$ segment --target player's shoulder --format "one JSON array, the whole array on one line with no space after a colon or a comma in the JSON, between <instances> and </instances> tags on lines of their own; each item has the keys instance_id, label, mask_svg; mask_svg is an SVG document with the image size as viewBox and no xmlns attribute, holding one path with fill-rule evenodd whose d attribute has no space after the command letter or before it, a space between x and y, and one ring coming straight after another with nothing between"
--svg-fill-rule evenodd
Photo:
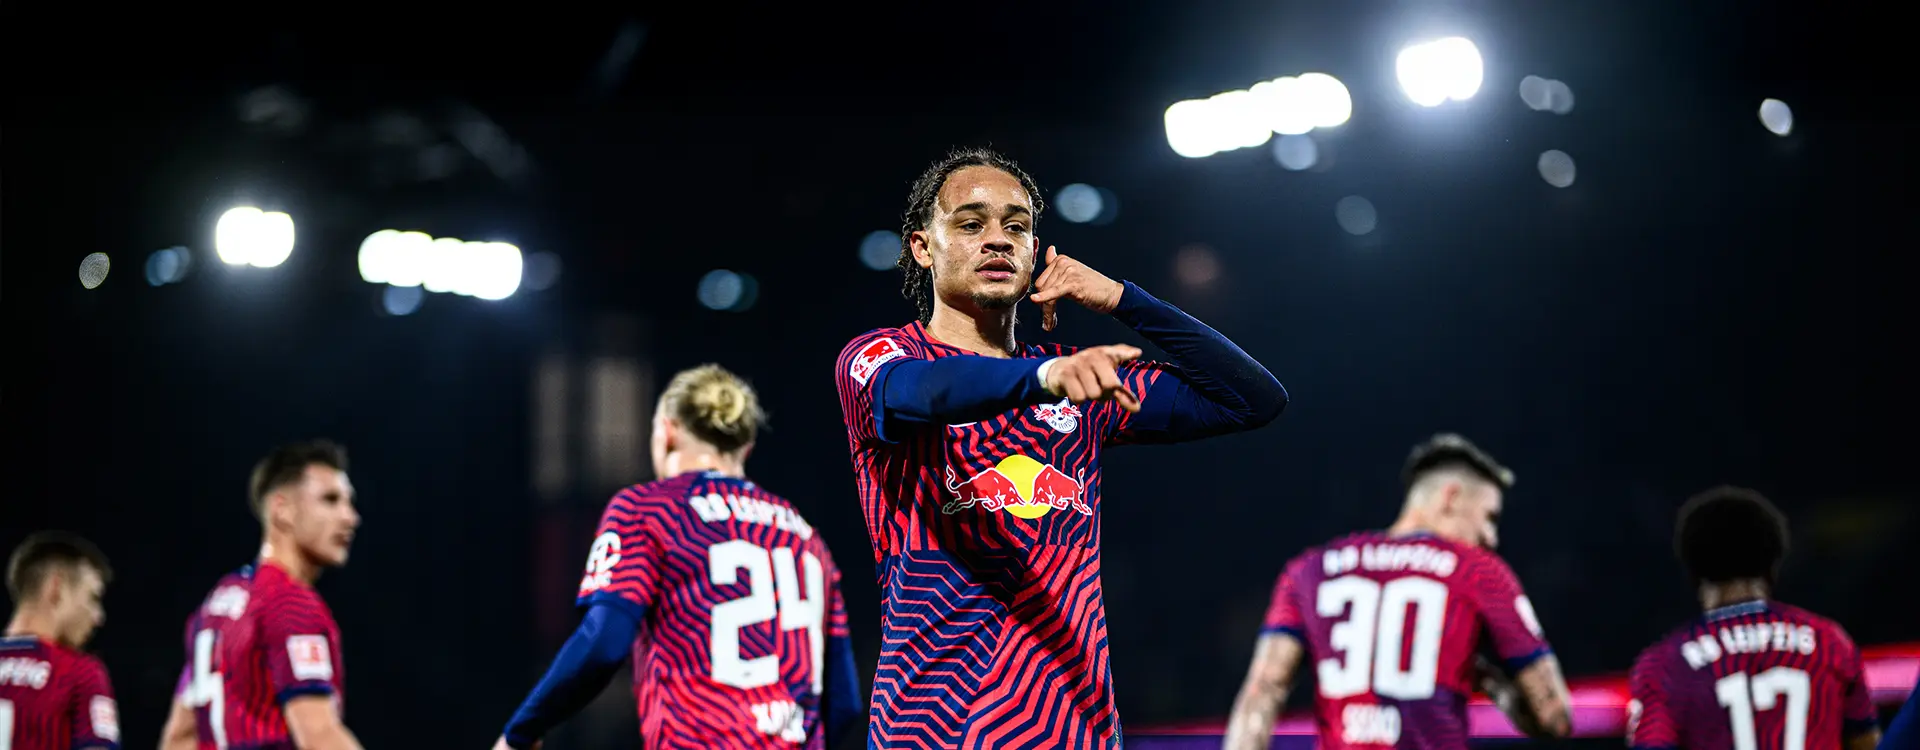
<instances>
[{"instance_id":1,"label":"player's shoulder","mask_svg":"<svg viewBox=\"0 0 1920 750\"><path fill-rule=\"evenodd\" d=\"M610 508L632 513L643 513L682 505L688 497L699 493L699 486L703 476L701 472L689 472L680 475L658 479L625 487L615 493L609 502Z\"/></svg>"},{"instance_id":2,"label":"player's shoulder","mask_svg":"<svg viewBox=\"0 0 1920 750\"><path fill-rule=\"evenodd\" d=\"M1632 663L1631 675L1654 675L1662 671L1670 659L1678 656L1681 643L1691 641L1695 638L1696 624L1691 623L1668 630L1639 652Z\"/></svg>"},{"instance_id":3,"label":"player's shoulder","mask_svg":"<svg viewBox=\"0 0 1920 750\"><path fill-rule=\"evenodd\" d=\"M923 337L917 332L917 325L873 329L852 338L843 348L837 358L836 370L864 386L881 364L900 358L922 358L926 356Z\"/></svg>"},{"instance_id":4,"label":"player's shoulder","mask_svg":"<svg viewBox=\"0 0 1920 750\"><path fill-rule=\"evenodd\" d=\"M1838 621L1803 608L1775 600L1770 600L1767 607L1771 612L1784 618L1811 627L1822 645L1838 646L1847 651L1851 651L1857 648L1852 636Z\"/></svg>"}]
</instances>

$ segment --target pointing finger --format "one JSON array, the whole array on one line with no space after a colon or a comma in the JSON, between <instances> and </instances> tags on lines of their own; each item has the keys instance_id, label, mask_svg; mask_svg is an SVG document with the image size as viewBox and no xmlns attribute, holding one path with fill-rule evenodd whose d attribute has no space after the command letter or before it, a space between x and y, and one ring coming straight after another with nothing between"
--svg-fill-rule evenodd
<instances>
[{"instance_id":1,"label":"pointing finger","mask_svg":"<svg viewBox=\"0 0 1920 750\"><path fill-rule=\"evenodd\" d=\"M1099 348L1105 353L1110 356L1115 364L1122 363L1136 359L1142 355L1142 351L1136 347L1128 345L1107 345Z\"/></svg>"}]
</instances>

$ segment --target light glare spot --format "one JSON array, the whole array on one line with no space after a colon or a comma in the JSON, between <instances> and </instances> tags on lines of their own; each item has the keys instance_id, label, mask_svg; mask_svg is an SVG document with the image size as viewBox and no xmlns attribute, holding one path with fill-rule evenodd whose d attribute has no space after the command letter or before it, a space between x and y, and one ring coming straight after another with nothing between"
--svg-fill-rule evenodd
<instances>
[{"instance_id":1,"label":"light glare spot","mask_svg":"<svg viewBox=\"0 0 1920 750\"><path fill-rule=\"evenodd\" d=\"M878 271L890 270L896 267L902 250L901 239L899 235L891 231L879 230L870 233L864 237L859 247L859 256L862 263L870 269Z\"/></svg>"},{"instance_id":2,"label":"light glare spot","mask_svg":"<svg viewBox=\"0 0 1920 750\"><path fill-rule=\"evenodd\" d=\"M1293 171L1309 170L1319 162L1319 147L1310 135L1286 135L1276 140L1273 146L1273 155L1277 163L1284 168Z\"/></svg>"},{"instance_id":3,"label":"light glare spot","mask_svg":"<svg viewBox=\"0 0 1920 750\"><path fill-rule=\"evenodd\" d=\"M740 275L734 272L722 269L709 272L700 281L697 288L697 300L704 306L713 310L729 310L740 302L743 296L745 285Z\"/></svg>"},{"instance_id":4,"label":"light glare spot","mask_svg":"<svg viewBox=\"0 0 1920 750\"><path fill-rule=\"evenodd\" d=\"M1211 248L1203 244L1192 244L1181 248L1175 256L1175 275L1182 283L1191 286L1203 286L1209 284L1218 278L1220 271L1220 265L1216 255Z\"/></svg>"},{"instance_id":5,"label":"light glare spot","mask_svg":"<svg viewBox=\"0 0 1920 750\"><path fill-rule=\"evenodd\" d=\"M1355 195L1342 198L1336 203L1336 220L1342 229L1353 235L1366 235L1376 229L1378 218L1376 210L1372 203L1363 197Z\"/></svg>"},{"instance_id":6,"label":"light glare spot","mask_svg":"<svg viewBox=\"0 0 1920 750\"><path fill-rule=\"evenodd\" d=\"M1075 183L1064 187L1056 194L1056 204L1063 219L1072 223L1087 223L1099 218L1104 208L1104 200L1099 190L1087 184Z\"/></svg>"},{"instance_id":7,"label":"light glare spot","mask_svg":"<svg viewBox=\"0 0 1920 750\"><path fill-rule=\"evenodd\" d=\"M244 206L230 209L221 216L215 227L215 250L222 261L230 265L250 265L261 268L270 268L280 265L289 258L295 244L295 228L291 217L283 212L265 212L256 207Z\"/></svg>"},{"instance_id":8,"label":"light glare spot","mask_svg":"<svg viewBox=\"0 0 1920 750\"><path fill-rule=\"evenodd\" d=\"M95 252L86 256L79 267L78 274L80 282L85 289L95 289L104 283L110 270L110 258L104 253Z\"/></svg>"},{"instance_id":9,"label":"light glare spot","mask_svg":"<svg viewBox=\"0 0 1920 750\"><path fill-rule=\"evenodd\" d=\"M1483 61L1477 48L1471 41L1461 37L1448 37L1442 39L1408 45L1397 55L1395 64L1396 76L1409 99L1419 106L1436 107L1449 100L1462 101L1473 96L1480 88L1484 75Z\"/></svg>"},{"instance_id":10,"label":"light glare spot","mask_svg":"<svg viewBox=\"0 0 1920 750\"><path fill-rule=\"evenodd\" d=\"M387 286L382 291L382 301L383 309L389 314L395 316L403 316L408 315L418 310L424 299L425 293L420 287L414 286L405 287L395 286Z\"/></svg>"},{"instance_id":11,"label":"light glare spot","mask_svg":"<svg viewBox=\"0 0 1920 750\"><path fill-rule=\"evenodd\" d=\"M1576 175L1576 167L1573 159L1567 154L1559 150L1549 150L1540 155L1537 165L1540 174L1546 182L1558 188L1566 188L1574 183Z\"/></svg>"},{"instance_id":12,"label":"light glare spot","mask_svg":"<svg viewBox=\"0 0 1920 750\"><path fill-rule=\"evenodd\" d=\"M1793 116L1790 107L1783 101L1776 99L1768 98L1763 101L1759 109L1759 116L1764 127L1775 134L1783 137L1789 135L1793 128Z\"/></svg>"},{"instance_id":13,"label":"light glare spot","mask_svg":"<svg viewBox=\"0 0 1920 750\"><path fill-rule=\"evenodd\" d=\"M358 258L360 274L365 281L403 287L423 286L426 291L449 293L495 301L509 297L520 287L526 271L522 251L512 244L497 242L471 242L448 238L434 238L424 233L381 230L370 235L362 243Z\"/></svg>"}]
</instances>

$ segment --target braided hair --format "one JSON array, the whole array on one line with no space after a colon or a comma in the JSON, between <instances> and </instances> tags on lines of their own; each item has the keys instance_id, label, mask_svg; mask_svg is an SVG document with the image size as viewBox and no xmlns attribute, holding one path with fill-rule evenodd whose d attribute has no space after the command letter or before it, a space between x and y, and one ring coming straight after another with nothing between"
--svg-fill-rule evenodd
<instances>
[{"instance_id":1,"label":"braided hair","mask_svg":"<svg viewBox=\"0 0 1920 750\"><path fill-rule=\"evenodd\" d=\"M908 205L902 217L901 243L902 249L897 264L903 274L902 295L915 304L919 319L923 324L931 321L933 309L932 269L920 266L915 260L911 247L911 233L927 229L932 222L938 195L950 175L961 169L976 166L990 167L1002 171L1018 180L1032 204L1033 222L1037 225L1045 203L1035 181L1012 160L987 147L958 148L929 166L912 184Z\"/></svg>"}]
</instances>

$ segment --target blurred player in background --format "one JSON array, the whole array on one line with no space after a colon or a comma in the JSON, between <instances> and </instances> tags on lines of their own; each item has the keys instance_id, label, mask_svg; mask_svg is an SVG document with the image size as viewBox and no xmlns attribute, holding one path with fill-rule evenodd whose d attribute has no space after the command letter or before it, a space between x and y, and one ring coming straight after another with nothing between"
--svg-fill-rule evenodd
<instances>
[{"instance_id":1,"label":"blurred player in background","mask_svg":"<svg viewBox=\"0 0 1920 750\"><path fill-rule=\"evenodd\" d=\"M301 748L305 750L357 750L362 746L343 722L343 659L338 628L328 606L311 586L323 570L345 565L359 521L344 448L323 440L278 447L255 466L249 482L251 508L262 523L265 538L255 562L220 579L188 623L185 635L187 658L162 740L162 750L204 750Z\"/></svg>"},{"instance_id":2,"label":"blurred player in background","mask_svg":"<svg viewBox=\"0 0 1920 750\"><path fill-rule=\"evenodd\" d=\"M986 149L961 150L930 166L913 185L903 223L904 294L917 305L917 321L860 335L841 351L835 377L884 600L882 648L872 698L870 748L1118 748L1121 736L1111 682L1100 580L1100 463L1105 446L1126 443L1175 442L1252 429L1276 419L1288 401L1285 389L1262 365L1213 329L1130 283L1116 281L1049 247L1043 257L1034 231L1044 205L1035 182L1010 160ZM1064 299L1119 320L1169 354L1173 364L1139 362L1140 349L1125 345L1079 348L1020 342L1015 336L1016 307L1023 298L1040 305L1046 330L1055 328L1055 306ZM1176 499L1136 497L1143 504Z\"/></svg>"},{"instance_id":3,"label":"blurred player in background","mask_svg":"<svg viewBox=\"0 0 1920 750\"><path fill-rule=\"evenodd\" d=\"M80 651L105 618L101 597L112 574L106 557L84 538L59 532L34 533L11 553L5 578L15 608L0 644L0 748L7 750L79 750L85 748L118 748L120 736L116 704L106 670L98 659Z\"/></svg>"},{"instance_id":4,"label":"blurred player in background","mask_svg":"<svg viewBox=\"0 0 1920 750\"><path fill-rule=\"evenodd\" d=\"M790 502L745 479L744 465L764 416L754 391L738 377L714 364L679 372L664 391L654 416L650 449L656 481L623 489L609 502L593 544L576 603L587 610L581 624L507 726L495 748L536 748L542 736L598 695L631 652L642 734L647 748L821 748L845 733L861 707L838 570L825 544Z\"/></svg>"},{"instance_id":5,"label":"blurred player in background","mask_svg":"<svg viewBox=\"0 0 1920 750\"><path fill-rule=\"evenodd\" d=\"M1534 737L1564 737L1571 731L1567 687L1530 604L1513 572L1495 553L1504 492L1513 486L1513 473L1462 437L1443 433L1414 449L1402 473L1408 491L1401 517L1387 531L1352 534L1290 560L1279 579L1250 670L1233 709L1225 746L1230 750L1268 748L1274 725L1303 659L1310 657L1317 674L1316 719L1322 749L1379 747L1463 750L1468 746L1467 703L1476 685L1488 690L1519 729ZM1497 666L1483 658L1486 648L1502 663Z\"/></svg>"},{"instance_id":6,"label":"blurred player in background","mask_svg":"<svg viewBox=\"0 0 1920 750\"><path fill-rule=\"evenodd\" d=\"M1770 599L1778 570L1790 543L1786 519L1766 498L1750 490L1723 486L1693 497L1679 510L1674 548L1695 586L1704 614L1641 653L1630 674L1629 743L1638 750L1872 750L1881 738L1859 651L1845 630L1831 620Z\"/></svg>"}]
</instances>

